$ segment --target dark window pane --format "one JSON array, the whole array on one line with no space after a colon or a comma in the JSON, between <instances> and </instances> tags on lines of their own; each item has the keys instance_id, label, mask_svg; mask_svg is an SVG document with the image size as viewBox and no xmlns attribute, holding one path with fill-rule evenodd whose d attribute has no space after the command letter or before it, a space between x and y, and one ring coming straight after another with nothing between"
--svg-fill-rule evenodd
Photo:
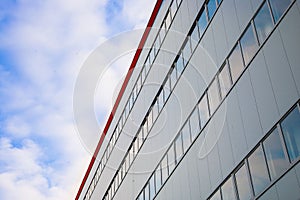
<instances>
[{"instance_id":1,"label":"dark window pane","mask_svg":"<svg viewBox=\"0 0 300 200\"><path fill-rule=\"evenodd\" d=\"M170 75L171 86L171 89L173 89L177 81L177 69L175 66Z\"/></svg>"},{"instance_id":2,"label":"dark window pane","mask_svg":"<svg viewBox=\"0 0 300 200\"><path fill-rule=\"evenodd\" d=\"M161 167L162 169L162 183L164 183L168 177L169 176L168 169L168 162L167 155L165 155L162 161Z\"/></svg>"},{"instance_id":3,"label":"dark window pane","mask_svg":"<svg viewBox=\"0 0 300 200\"><path fill-rule=\"evenodd\" d=\"M199 123L200 121L198 112L198 108L196 108L192 114L190 118L190 124L191 132L192 142L199 133L200 131L200 123Z\"/></svg>"},{"instance_id":4,"label":"dark window pane","mask_svg":"<svg viewBox=\"0 0 300 200\"><path fill-rule=\"evenodd\" d=\"M176 164L178 163L181 158L183 154L183 150L182 139L181 134L178 134L175 141L175 149L176 155L175 153L176 157Z\"/></svg>"},{"instance_id":5,"label":"dark window pane","mask_svg":"<svg viewBox=\"0 0 300 200\"><path fill-rule=\"evenodd\" d=\"M221 200L220 190L217 190L210 199L211 200Z\"/></svg>"},{"instance_id":6,"label":"dark window pane","mask_svg":"<svg viewBox=\"0 0 300 200\"><path fill-rule=\"evenodd\" d=\"M258 44L257 42L254 34L252 25L249 25L247 29L243 36L242 35L241 41L240 41L244 58L245 64L246 66L252 58L256 52L258 48Z\"/></svg>"},{"instance_id":7,"label":"dark window pane","mask_svg":"<svg viewBox=\"0 0 300 200\"><path fill-rule=\"evenodd\" d=\"M237 44L228 59L229 61L230 69L232 77L233 82L235 82L243 70L243 62L240 48L239 44Z\"/></svg>"},{"instance_id":8,"label":"dark window pane","mask_svg":"<svg viewBox=\"0 0 300 200\"><path fill-rule=\"evenodd\" d=\"M232 83L230 75L229 70L227 63L225 63L223 69L220 71L219 76L219 81L221 93L222 98L224 98L227 93L229 90L232 84Z\"/></svg>"},{"instance_id":9,"label":"dark window pane","mask_svg":"<svg viewBox=\"0 0 300 200\"><path fill-rule=\"evenodd\" d=\"M254 21L258 37L260 44L262 44L262 43L271 31L273 28L273 24L270 11L266 2L264 4L254 19Z\"/></svg>"},{"instance_id":10,"label":"dark window pane","mask_svg":"<svg viewBox=\"0 0 300 200\"><path fill-rule=\"evenodd\" d=\"M280 138L278 129L274 129L273 131L266 139L263 143L265 151L268 166L271 178L273 180L287 168L288 164L288 162L285 157L282 144Z\"/></svg>"},{"instance_id":11,"label":"dark window pane","mask_svg":"<svg viewBox=\"0 0 300 200\"><path fill-rule=\"evenodd\" d=\"M184 68L183 54L182 52L178 59L176 63L177 74L177 78L179 78L179 77L182 73L184 69Z\"/></svg>"},{"instance_id":12,"label":"dark window pane","mask_svg":"<svg viewBox=\"0 0 300 200\"><path fill-rule=\"evenodd\" d=\"M210 86L208 90L209 105L211 113L213 113L219 104L220 102L220 100L219 87L217 78L216 77Z\"/></svg>"},{"instance_id":13,"label":"dark window pane","mask_svg":"<svg viewBox=\"0 0 300 200\"><path fill-rule=\"evenodd\" d=\"M252 181L255 194L258 194L264 190L267 185L270 181L268 173L265 159L263 151L261 146L259 146L250 156L248 159L249 164L249 168Z\"/></svg>"},{"instance_id":14,"label":"dark window pane","mask_svg":"<svg viewBox=\"0 0 300 200\"><path fill-rule=\"evenodd\" d=\"M289 156L292 162L293 161L300 156L300 116L299 109L296 107L283 121L281 124L282 129L284 136L285 141L287 146Z\"/></svg>"},{"instance_id":15,"label":"dark window pane","mask_svg":"<svg viewBox=\"0 0 300 200\"><path fill-rule=\"evenodd\" d=\"M221 188L222 192L222 200L234 200L236 199L234 186L233 183L231 176L223 185Z\"/></svg>"},{"instance_id":16,"label":"dark window pane","mask_svg":"<svg viewBox=\"0 0 300 200\"><path fill-rule=\"evenodd\" d=\"M275 22L277 22L282 15L290 4L291 2L291 0L270 0L270 3L271 7L274 17Z\"/></svg>"},{"instance_id":17,"label":"dark window pane","mask_svg":"<svg viewBox=\"0 0 300 200\"><path fill-rule=\"evenodd\" d=\"M207 5L208 17L210 21L215 12L217 7L216 6L216 1L214 0L209 0L208 4Z\"/></svg>"},{"instance_id":18,"label":"dark window pane","mask_svg":"<svg viewBox=\"0 0 300 200\"><path fill-rule=\"evenodd\" d=\"M249 181L246 168L244 164L235 175L237 187L239 199L242 200L246 200L250 199L252 195L251 194L250 184Z\"/></svg>"},{"instance_id":19,"label":"dark window pane","mask_svg":"<svg viewBox=\"0 0 300 200\"><path fill-rule=\"evenodd\" d=\"M203 10L198 22L199 29L200 33L200 36L202 36L207 26L207 19L205 10Z\"/></svg>"},{"instance_id":20,"label":"dark window pane","mask_svg":"<svg viewBox=\"0 0 300 200\"><path fill-rule=\"evenodd\" d=\"M182 133L183 145L183 149L185 150L183 150L185 153L191 144L191 136L190 132L189 121L187 121L187 122L184 126L181 132Z\"/></svg>"},{"instance_id":21,"label":"dark window pane","mask_svg":"<svg viewBox=\"0 0 300 200\"><path fill-rule=\"evenodd\" d=\"M202 98L199 104L199 108L200 118L201 127L203 128L203 127L206 123L209 118L210 114L209 116L209 112L207 98L206 93Z\"/></svg>"}]
</instances>

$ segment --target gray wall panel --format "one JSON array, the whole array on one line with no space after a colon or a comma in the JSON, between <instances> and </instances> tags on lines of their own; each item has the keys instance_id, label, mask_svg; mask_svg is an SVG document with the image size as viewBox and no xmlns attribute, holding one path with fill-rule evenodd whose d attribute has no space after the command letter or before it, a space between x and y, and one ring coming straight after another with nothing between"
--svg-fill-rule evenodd
<instances>
[{"instance_id":1,"label":"gray wall panel","mask_svg":"<svg viewBox=\"0 0 300 200\"><path fill-rule=\"evenodd\" d=\"M300 194L300 189L299 185L297 181L296 174L294 169L292 169L276 183L276 186L279 198L280 199L299 200Z\"/></svg>"},{"instance_id":2,"label":"gray wall panel","mask_svg":"<svg viewBox=\"0 0 300 200\"><path fill-rule=\"evenodd\" d=\"M253 14L254 13L252 7L251 2L248 0L247 1L243 0L235 0L235 4L236 8L238 21L240 26L240 30L244 30L245 29Z\"/></svg>"},{"instance_id":3,"label":"gray wall panel","mask_svg":"<svg viewBox=\"0 0 300 200\"><path fill-rule=\"evenodd\" d=\"M295 85L288 61L283 47L281 38L278 30L275 30L272 35L264 46L263 50L265 57L267 66L270 76L271 81L274 91L275 96L278 106L280 114L284 114L290 107L291 105L295 103L298 98L297 90Z\"/></svg>"},{"instance_id":4,"label":"gray wall panel","mask_svg":"<svg viewBox=\"0 0 300 200\"><path fill-rule=\"evenodd\" d=\"M266 133L275 123L278 120L279 114L276 104L274 95L270 81L262 51L258 53L258 54L253 61L249 67L250 76L254 92L255 99L257 104L259 116L260 116L261 124L263 129L263 133Z\"/></svg>"}]
</instances>

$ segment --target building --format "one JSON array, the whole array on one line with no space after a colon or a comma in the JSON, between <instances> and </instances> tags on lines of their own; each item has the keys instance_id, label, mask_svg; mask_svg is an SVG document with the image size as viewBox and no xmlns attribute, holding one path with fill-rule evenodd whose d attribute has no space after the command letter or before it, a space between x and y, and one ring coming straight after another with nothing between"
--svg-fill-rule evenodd
<instances>
[{"instance_id":1,"label":"building","mask_svg":"<svg viewBox=\"0 0 300 200\"><path fill-rule=\"evenodd\" d=\"M76 199L123 199L136 199L140 200L159 199L220 199L225 200L241 199L300 199L300 106L300 0L289 0L158 0L148 24L153 29L146 29L141 42L142 49L138 49L115 106L78 193ZM109 142L103 143L105 137Z\"/></svg>"}]
</instances>

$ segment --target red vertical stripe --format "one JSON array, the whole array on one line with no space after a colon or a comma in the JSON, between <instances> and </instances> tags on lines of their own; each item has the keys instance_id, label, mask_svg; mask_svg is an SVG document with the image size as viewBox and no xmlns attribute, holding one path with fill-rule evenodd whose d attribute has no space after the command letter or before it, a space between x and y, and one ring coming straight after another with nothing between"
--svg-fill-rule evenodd
<instances>
[{"instance_id":1,"label":"red vertical stripe","mask_svg":"<svg viewBox=\"0 0 300 200\"><path fill-rule=\"evenodd\" d=\"M89 175L99 151L107 132L110 126L115 113L119 105L121 99L127 86L129 80L132 74L132 72L135 67L145 43L150 31L152 26L153 26L154 22L159 10L163 0L157 0L156 4L149 20L146 28L143 34L137 50L135 54L132 62L128 71L117 98L112 110L112 111L108 119L97 146L89 165L81 184L77 194L75 200L78 200L81 193Z\"/></svg>"}]
</instances>

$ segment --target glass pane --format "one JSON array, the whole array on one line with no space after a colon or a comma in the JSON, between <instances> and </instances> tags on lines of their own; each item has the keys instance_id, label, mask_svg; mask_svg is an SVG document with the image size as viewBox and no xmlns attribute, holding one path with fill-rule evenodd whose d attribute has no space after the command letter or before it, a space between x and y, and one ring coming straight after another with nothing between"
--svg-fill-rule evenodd
<instances>
[{"instance_id":1,"label":"glass pane","mask_svg":"<svg viewBox=\"0 0 300 200\"><path fill-rule=\"evenodd\" d=\"M166 18L166 29L169 29L170 26L172 21L171 19L171 15L169 11Z\"/></svg>"},{"instance_id":2,"label":"glass pane","mask_svg":"<svg viewBox=\"0 0 300 200\"><path fill-rule=\"evenodd\" d=\"M225 63L223 69L220 71L219 76L219 81L221 93L222 98L224 98L229 90L232 84L230 75L229 70L227 63Z\"/></svg>"},{"instance_id":3,"label":"glass pane","mask_svg":"<svg viewBox=\"0 0 300 200\"><path fill-rule=\"evenodd\" d=\"M213 113L219 104L220 102L220 98L218 82L217 83L218 79L217 81L216 77L210 86L208 90L209 105L211 113Z\"/></svg>"},{"instance_id":4,"label":"glass pane","mask_svg":"<svg viewBox=\"0 0 300 200\"><path fill-rule=\"evenodd\" d=\"M271 6L271 7L274 17L275 22L277 22L282 15L290 4L292 0L271 0L269 1Z\"/></svg>"},{"instance_id":5,"label":"glass pane","mask_svg":"<svg viewBox=\"0 0 300 200\"><path fill-rule=\"evenodd\" d=\"M207 3L208 17L210 21L211 19L214 14L216 10L216 1L214 0L209 0L208 5Z\"/></svg>"},{"instance_id":6,"label":"glass pane","mask_svg":"<svg viewBox=\"0 0 300 200\"><path fill-rule=\"evenodd\" d=\"M229 58L228 58L233 82L235 82L243 70L243 62L240 48L239 44L237 44L234 49Z\"/></svg>"},{"instance_id":7,"label":"glass pane","mask_svg":"<svg viewBox=\"0 0 300 200\"><path fill-rule=\"evenodd\" d=\"M156 190L157 192L160 188L162 184L161 177L161 173L160 164L159 166L156 170L156 174L155 172L156 176L155 174L156 180Z\"/></svg>"},{"instance_id":8,"label":"glass pane","mask_svg":"<svg viewBox=\"0 0 300 200\"><path fill-rule=\"evenodd\" d=\"M251 198L251 193L250 184L248 178L247 171L245 165L243 165L235 175L237 187L239 199L242 200L247 200Z\"/></svg>"},{"instance_id":9,"label":"glass pane","mask_svg":"<svg viewBox=\"0 0 300 200\"><path fill-rule=\"evenodd\" d=\"M173 0L170 10L171 10L171 15L172 19L173 19L177 10L177 7L176 0Z\"/></svg>"},{"instance_id":10,"label":"glass pane","mask_svg":"<svg viewBox=\"0 0 300 200\"><path fill-rule=\"evenodd\" d=\"M193 52L200 39L199 34L198 27L197 23L196 26L195 26L191 35L191 46Z\"/></svg>"},{"instance_id":11,"label":"glass pane","mask_svg":"<svg viewBox=\"0 0 300 200\"><path fill-rule=\"evenodd\" d=\"M196 106L196 108L192 114L190 118L190 126L191 132L192 142L199 133L200 131L200 123L198 122L200 122L199 118L198 109Z\"/></svg>"},{"instance_id":12,"label":"glass pane","mask_svg":"<svg viewBox=\"0 0 300 200\"><path fill-rule=\"evenodd\" d=\"M284 154L282 143L281 143L278 129L274 129L273 131L266 139L263 143L267 161L268 166L271 178L273 180L287 168L288 164Z\"/></svg>"},{"instance_id":13,"label":"glass pane","mask_svg":"<svg viewBox=\"0 0 300 200\"><path fill-rule=\"evenodd\" d=\"M153 113L153 122L155 122L155 121L158 116L159 111L158 108L158 100L156 100L155 104L154 104L152 109Z\"/></svg>"},{"instance_id":14,"label":"glass pane","mask_svg":"<svg viewBox=\"0 0 300 200\"><path fill-rule=\"evenodd\" d=\"M177 81L177 71L176 66L172 71L170 76L171 80L170 78L171 84L171 89L173 89Z\"/></svg>"},{"instance_id":15,"label":"glass pane","mask_svg":"<svg viewBox=\"0 0 300 200\"><path fill-rule=\"evenodd\" d=\"M173 144L168 151L168 158L169 174L173 171L173 170L175 166L175 154L174 150L175 152L174 146L174 142Z\"/></svg>"},{"instance_id":16,"label":"glass pane","mask_svg":"<svg viewBox=\"0 0 300 200\"><path fill-rule=\"evenodd\" d=\"M184 66L186 65L190 57L192 52L191 49L191 39L189 35L187 41L183 50L183 54L182 55L184 56L182 56L184 60Z\"/></svg>"},{"instance_id":17,"label":"glass pane","mask_svg":"<svg viewBox=\"0 0 300 200\"><path fill-rule=\"evenodd\" d=\"M242 37L240 41L244 58L245 64L246 66L252 58L256 52L258 48L258 44L257 42L254 34L252 25L249 25L247 29L243 36Z\"/></svg>"},{"instance_id":18,"label":"glass pane","mask_svg":"<svg viewBox=\"0 0 300 200\"><path fill-rule=\"evenodd\" d=\"M233 182L231 176L223 185L221 188L222 192L222 200L234 200L236 199L234 187Z\"/></svg>"},{"instance_id":19,"label":"glass pane","mask_svg":"<svg viewBox=\"0 0 300 200\"><path fill-rule=\"evenodd\" d=\"M199 104L199 108L200 116L201 127L203 128L209 118L210 115L209 114L208 105L206 93L201 100Z\"/></svg>"},{"instance_id":20,"label":"glass pane","mask_svg":"<svg viewBox=\"0 0 300 200\"><path fill-rule=\"evenodd\" d=\"M189 121L187 121L187 122L184 126L181 132L182 132L183 146L183 150L185 153L190 146L191 144L191 137L190 132Z\"/></svg>"},{"instance_id":21,"label":"glass pane","mask_svg":"<svg viewBox=\"0 0 300 200\"><path fill-rule=\"evenodd\" d=\"M263 191L263 190L267 185L270 181L269 177L265 160L263 151L261 146L259 146L250 156L248 159L249 164L249 168L252 181L255 194L258 194Z\"/></svg>"},{"instance_id":22,"label":"glass pane","mask_svg":"<svg viewBox=\"0 0 300 200\"><path fill-rule=\"evenodd\" d=\"M220 190L218 190L214 193L216 194L212 194L214 195L209 199L212 200L221 200Z\"/></svg>"},{"instance_id":23,"label":"glass pane","mask_svg":"<svg viewBox=\"0 0 300 200\"><path fill-rule=\"evenodd\" d=\"M273 24L270 11L266 2L264 4L254 19L254 22L258 37L260 44L261 44L272 30L273 28Z\"/></svg>"},{"instance_id":24,"label":"glass pane","mask_svg":"<svg viewBox=\"0 0 300 200\"><path fill-rule=\"evenodd\" d=\"M150 195L150 199L153 199L155 195L155 184L154 180L155 182L154 177L153 175L150 179L149 184Z\"/></svg>"},{"instance_id":25,"label":"glass pane","mask_svg":"<svg viewBox=\"0 0 300 200\"><path fill-rule=\"evenodd\" d=\"M177 78L179 78L179 77L182 73L184 69L184 68L183 54L182 52L178 59L176 63L177 74Z\"/></svg>"},{"instance_id":26,"label":"glass pane","mask_svg":"<svg viewBox=\"0 0 300 200\"><path fill-rule=\"evenodd\" d=\"M181 158L183 154L183 150L182 146L183 148L182 142L182 138L180 133L179 135L177 135L175 142L175 146L176 164L178 163Z\"/></svg>"},{"instance_id":27,"label":"glass pane","mask_svg":"<svg viewBox=\"0 0 300 200\"><path fill-rule=\"evenodd\" d=\"M202 36L207 26L207 24L208 24L205 10L203 10L198 22L199 29L200 33L200 36Z\"/></svg>"},{"instance_id":28,"label":"glass pane","mask_svg":"<svg viewBox=\"0 0 300 200\"><path fill-rule=\"evenodd\" d=\"M167 155L165 155L162 161L161 167L162 169L162 183L164 183L168 177L169 173L168 175L168 162Z\"/></svg>"},{"instance_id":29,"label":"glass pane","mask_svg":"<svg viewBox=\"0 0 300 200\"><path fill-rule=\"evenodd\" d=\"M285 141L287 146L289 156L292 162L293 161L300 156L300 116L299 109L296 107L283 121L281 124L282 129L284 136Z\"/></svg>"},{"instance_id":30,"label":"glass pane","mask_svg":"<svg viewBox=\"0 0 300 200\"><path fill-rule=\"evenodd\" d=\"M145 198L144 197L145 200L149 200L149 184L147 184L144 190L144 196Z\"/></svg>"}]
</instances>

